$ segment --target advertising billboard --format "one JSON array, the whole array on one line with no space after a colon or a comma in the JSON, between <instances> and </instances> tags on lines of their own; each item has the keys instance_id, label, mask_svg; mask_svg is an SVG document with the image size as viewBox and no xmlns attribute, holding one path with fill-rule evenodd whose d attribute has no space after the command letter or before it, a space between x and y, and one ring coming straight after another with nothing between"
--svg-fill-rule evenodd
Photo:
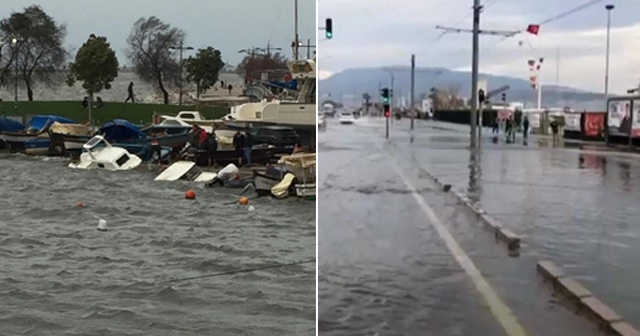
<instances>
[{"instance_id":1,"label":"advertising billboard","mask_svg":"<svg viewBox=\"0 0 640 336\"><path fill-rule=\"evenodd\" d=\"M605 113L585 113L584 132L585 136L590 137L599 137L603 135L605 115Z\"/></svg>"},{"instance_id":2,"label":"advertising billboard","mask_svg":"<svg viewBox=\"0 0 640 336\"><path fill-rule=\"evenodd\" d=\"M581 127L580 123L581 119L581 114L579 113L565 113L564 117L565 121L565 124L564 129L568 131L581 131Z\"/></svg>"},{"instance_id":3,"label":"advertising billboard","mask_svg":"<svg viewBox=\"0 0 640 336\"><path fill-rule=\"evenodd\" d=\"M608 129L609 135L616 136L629 136L631 131L631 100L613 100L609 101L608 110Z\"/></svg>"},{"instance_id":4,"label":"advertising billboard","mask_svg":"<svg viewBox=\"0 0 640 336\"><path fill-rule=\"evenodd\" d=\"M632 104L633 112L632 118L631 133L632 137L640 137L640 99L634 99Z\"/></svg>"}]
</instances>

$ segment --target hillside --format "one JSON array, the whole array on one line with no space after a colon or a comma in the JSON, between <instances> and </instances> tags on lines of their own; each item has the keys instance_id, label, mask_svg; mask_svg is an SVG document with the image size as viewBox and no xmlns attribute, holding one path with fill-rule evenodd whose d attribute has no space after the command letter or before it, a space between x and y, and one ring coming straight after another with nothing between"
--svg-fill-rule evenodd
<instances>
[{"instance_id":1,"label":"hillside","mask_svg":"<svg viewBox=\"0 0 640 336\"><path fill-rule=\"evenodd\" d=\"M330 95L334 100L339 101L343 95L355 94L359 96L367 91L377 101L379 85L389 86L390 80L390 73L383 68L360 68L358 69L347 69L319 82L318 92L320 97L326 97ZM460 96L469 97L471 89L471 76L470 72L454 71L442 68L416 68L415 83L416 101L433 87L444 88L452 86L459 88ZM605 105L603 94L589 92L567 87L550 85L543 87L543 106L563 107L568 106L581 110L603 110ZM534 105L536 101L536 95L527 80L511 77L486 74L480 74L480 80L487 80L489 91L508 84L511 88L507 93L507 100L523 102ZM408 97L410 90L410 67L392 67L395 79L395 92L397 96L402 95ZM440 72L437 76L434 72Z\"/></svg>"}]
</instances>

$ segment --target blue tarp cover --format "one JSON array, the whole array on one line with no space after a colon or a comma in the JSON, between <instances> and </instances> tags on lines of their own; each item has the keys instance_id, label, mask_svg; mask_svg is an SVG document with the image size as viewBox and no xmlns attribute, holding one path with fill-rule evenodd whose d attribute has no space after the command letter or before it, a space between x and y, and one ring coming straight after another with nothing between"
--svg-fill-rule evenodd
<instances>
[{"instance_id":1,"label":"blue tarp cover","mask_svg":"<svg viewBox=\"0 0 640 336\"><path fill-rule=\"evenodd\" d=\"M3 117L0 117L0 132L6 131L7 132L14 132L23 130L25 127L23 124L12 119Z\"/></svg>"},{"instance_id":2,"label":"blue tarp cover","mask_svg":"<svg viewBox=\"0 0 640 336\"><path fill-rule=\"evenodd\" d=\"M122 119L115 119L108 122L103 125L100 130L100 134L103 134L107 140L107 141L111 142L128 141L145 139L146 135L142 132L138 126L127 121Z\"/></svg>"},{"instance_id":3,"label":"blue tarp cover","mask_svg":"<svg viewBox=\"0 0 640 336\"><path fill-rule=\"evenodd\" d=\"M64 117L52 115L37 115L32 117L31 121L27 124L26 129L32 129L40 131L46 126L51 124L54 122L58 122L64 124L72 124L76 123L75 121Z\"/></svg>"}]
</instances>

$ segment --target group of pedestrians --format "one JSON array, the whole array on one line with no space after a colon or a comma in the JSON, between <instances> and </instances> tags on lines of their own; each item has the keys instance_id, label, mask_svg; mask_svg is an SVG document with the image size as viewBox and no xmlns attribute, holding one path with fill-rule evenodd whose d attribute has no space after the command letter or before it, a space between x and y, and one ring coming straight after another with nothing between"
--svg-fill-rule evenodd
<instances>
[{"instance_id":1,"label":"group of pedestrians","mask_svg":"<svg viewBox=\"0 0 640 336\"><path fill-rule=\"evenodd\" d=\"M506 138L507 143L514 143L516 140L516 131L518 126L513 116L508 116L510 117L504 118L496 117L492 125L492 134L496 135L495 140L499 134L501 129L504 129L504 133ZM526 141L528 138L529 130L529 126L530 126L528 117L524 115L524 118L522 122L523 138Z\"/></svg>"}]
</instances>

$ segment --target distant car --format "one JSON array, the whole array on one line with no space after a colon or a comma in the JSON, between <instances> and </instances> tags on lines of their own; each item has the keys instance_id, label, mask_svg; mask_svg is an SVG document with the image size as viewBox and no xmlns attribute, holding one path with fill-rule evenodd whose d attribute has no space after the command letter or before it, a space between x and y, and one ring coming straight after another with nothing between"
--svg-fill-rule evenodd
<instances>
[{"instance_id":1,"label":"distant car","mask_svg":"<svg viewBox=\"0 0 640 336\"><path fill-rule=\"evenodd\" d=\"M344 112L340 114L339 120L340 124L353 124L355 120L353 114L352 114L348 112Z\"/></svg>"},{"instance_id":2,"label":"distant car","mask_svg":"<svg viewBox=\"0 0 640 336\"><path fill-rule=\"evenodd\" d=\"M256 145L263 144L274 145L276 154L291 154L295 145L301 143L300 137L293 128L281 126L262 126L256 127L249 131L253 138L253 143Z\"/></svg>"}]
</instances>

